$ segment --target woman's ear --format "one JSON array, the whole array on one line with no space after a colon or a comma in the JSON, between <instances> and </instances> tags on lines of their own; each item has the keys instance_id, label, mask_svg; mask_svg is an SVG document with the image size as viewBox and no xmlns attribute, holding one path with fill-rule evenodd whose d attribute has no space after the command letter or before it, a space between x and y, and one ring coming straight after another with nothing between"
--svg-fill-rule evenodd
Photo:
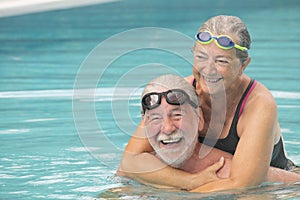
<instances>
[{"instance_id":1,"label":"woman's ear","mask_svg":"<svg viewBox=\"0 0 300 200\"><path fill-rule=\"evenodd\" d=\"M198 131L202 131L202 130L204 127L204 118L203 113L201 107L198 107L199 113L199 118Z\"/></svg>"},{"instance_id":2,"label":"woman's ear","mask_svg":"<svg viewBox=\"0 0 300 200\"><path fill-rule=\"evenodd\" d=\"M242 75L244 71L251 61L251 59L249 56L246 61L243 62L241 67L240 74L241 75Z\"/></svg>"}]
</instances>

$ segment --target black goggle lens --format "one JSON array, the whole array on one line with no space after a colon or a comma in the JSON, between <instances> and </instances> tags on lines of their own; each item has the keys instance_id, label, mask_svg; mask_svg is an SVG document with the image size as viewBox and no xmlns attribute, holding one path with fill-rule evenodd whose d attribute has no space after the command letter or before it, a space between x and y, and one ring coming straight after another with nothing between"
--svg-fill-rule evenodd
<instances>
[{"instance_id":1,"label":"black goggle lens","mask_svg":"<svg viewBox=\"0 0 300 200\"><path fill-rule=\"evenodd\" d=\"M187 94L182 90L178 89L173 89L175 90L170 90L165 92L159 93L154 93L156 92L145 94L142 100L143 113L144 111L144 114L146 109L150 110L155 108L159 106L161 103L161 99L163 95L165 97L167 102L172 105L181 105L185 103L185 102L189 102L192 106L196 108L198 106L193 102L192 102Z\"/></svg>"}]
</instances>

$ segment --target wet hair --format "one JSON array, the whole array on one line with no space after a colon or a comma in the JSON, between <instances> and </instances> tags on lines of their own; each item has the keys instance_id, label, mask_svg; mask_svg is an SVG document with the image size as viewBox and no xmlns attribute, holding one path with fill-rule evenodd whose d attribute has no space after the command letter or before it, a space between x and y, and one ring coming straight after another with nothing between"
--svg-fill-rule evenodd
<instances>
[{"instance_id":1,"label":"wet hair","mask_svg":"<svg viewBox=\"0 0 300 200\"><path fill-rule=\"evenodd\" d=\"M180 89L185 91L188 95L191 101L194 102L199 108L200 103L198 97L194 88L190 83L183 78L179 76L171 74L166 74L168 75L163 75L156 78L150 81L145 87L142 93L141 98L142 99L145 94L152 92L162 92L174 89ZM196 108L192 107L196 113L197 114L199 114L199 110Z\"/></svg>"},{"instance_id":2,"label":"wet hair","mask_svg":"<svg viewBox=\"0 0 300 200\"><path fill-rule=\"evenodd\" d=\"M237 39L236 43L249 49L250 49L251 41L250 35L245 24L244 23L241 19L235 16L219 15L220 16L216 16L209 19L200 27L199 32L202 31L209 31L214 34L219 35L234 35ZM248 52L247 51L243 51L236 49L236 56L240 59L241 63L242 63L247 60L248 56Z\"/></svg>"}]
</instances>

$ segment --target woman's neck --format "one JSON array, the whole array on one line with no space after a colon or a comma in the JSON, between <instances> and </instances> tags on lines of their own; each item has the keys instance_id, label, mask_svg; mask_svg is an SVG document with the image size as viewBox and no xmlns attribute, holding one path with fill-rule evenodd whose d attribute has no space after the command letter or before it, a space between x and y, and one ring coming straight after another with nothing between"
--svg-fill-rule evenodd
<instances>
[{"instance_id":1,"label":"woman's neck","mask_svg":"<svg viewBox=\"0 0 300 200\"><path fill-rule=\"evenodd\" d=\"M250 81L250 78L246 76L241 76L240 78L236 78L238 79L232 83L229 87L225 89L225 92L221 91L217 93L211 94L207 92L204 92L198 85L197 92L198 94L203 108L206 109L212 108L212 104L214 104L214 106L223 106L225 100L226 102L226 107L227 109L231 109L232 107L236 107L241 97Z\"/></svg>"}]
</instances>

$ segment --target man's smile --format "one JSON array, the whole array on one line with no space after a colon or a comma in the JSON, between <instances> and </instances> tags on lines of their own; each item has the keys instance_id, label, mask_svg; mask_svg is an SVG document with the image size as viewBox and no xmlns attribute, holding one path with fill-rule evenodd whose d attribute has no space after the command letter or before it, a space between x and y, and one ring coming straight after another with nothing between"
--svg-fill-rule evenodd
<instances>
[{"instance_id":1,"label":"man's smile","mask_svg":"<svg viewBox=\"0 0 300 200\"><path fill-rule=\"evenodd\" d=\"M177 131L171 134L166 134L162 133L158 135L157 140L157 142L161 143L165 148L167 144L171 146L175 144L177 144L181 142L183 138L183 133L179 132L181 131Z\"/></svg>"},{"instance_id":2,"label":"man's smile","mask_svg":"<svg viewBox=\"0 0 300 200\"><path fill-rule=\"evenodd\" d=\"M169 144L178 143L180 142L182 138L180 137L181 138L177 138L171 139L161 140L161 144L162 143L165 145Z\"/></svg>"}]
</instances>

